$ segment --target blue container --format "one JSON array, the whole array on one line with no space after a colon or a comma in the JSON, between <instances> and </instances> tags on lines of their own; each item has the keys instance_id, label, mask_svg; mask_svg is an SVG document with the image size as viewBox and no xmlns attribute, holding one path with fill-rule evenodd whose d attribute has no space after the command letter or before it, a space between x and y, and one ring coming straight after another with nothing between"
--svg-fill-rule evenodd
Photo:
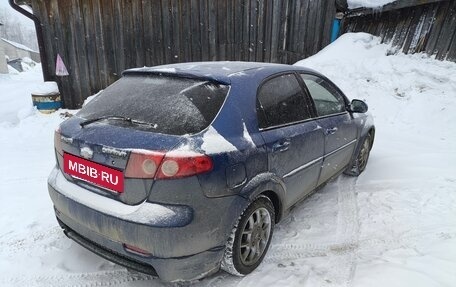
<instances>
[{"instance_id":1,"label":"blue container","mask_svg":"<svg viewBox=\"0 0 456 287\"><path fill-rule=\"evenodd\" d=\"M335 18L333 22L331 37L331 43L335 41L339 36L340 32L340 27L341 19Z\"/></svg>"},{"instance_id":2,"label":"blue container","mask_svg":"<svg viewBox=\"0 0 456 287\"><path fill-rule=\"evenodd\" d=\"M33 105L37 107L38 110L43 113L51 113L57 110L62 107L62 103L61 99L60 94L59 92L53 92L55 93L41 94L32 94L32 97Z\"/></svg>"}]
</instances>

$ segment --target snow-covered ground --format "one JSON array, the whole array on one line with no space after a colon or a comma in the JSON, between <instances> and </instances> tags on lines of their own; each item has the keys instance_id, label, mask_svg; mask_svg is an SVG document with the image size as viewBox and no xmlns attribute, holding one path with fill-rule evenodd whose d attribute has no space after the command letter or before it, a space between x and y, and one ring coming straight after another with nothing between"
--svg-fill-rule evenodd
<instances>
[{"instance_id":1,"label":"snow-covered ground","mask_svg":"<svg viewBox=\"0 0 456 287\"><path fill-rule=\"evenodd\" d=\"M350 9L361 8L361 7L368 8L378 8L390 3L395 2L395 0L349 0L347 1L348 5L349 10Z\"/></svg>"},{"instance_id":2,"label":"snow-covered ground","mask_svg":"<svg viewBox=\"0 0 456 287\"><path fill-rule=\"evenodd\" d=\"M317 55L299 63L313 68L325 74L340 86L349 97L366 100L375 118L377 128L376 139L366 171L358 178L341 176L294 209L277 227L269 253L258 270L246 277L240 278L221 273L193 284L199 286L456 286L456 177L456 64L437 61L423 55L390 55L395 51L371 35L360 33L345 35ZM53 130L61 120L59 114L42 115L31 108L30 92L41 80L38 67L20 75L0 76L0 157L3 162L0 166L1 197L0 210L0 286L162 286L161 282L146 275L129 273L123 268L99 258L64 237L54 219L52 205L47 193L46 178L54 163L53 146Z\"/></svg>"}]
</instances>

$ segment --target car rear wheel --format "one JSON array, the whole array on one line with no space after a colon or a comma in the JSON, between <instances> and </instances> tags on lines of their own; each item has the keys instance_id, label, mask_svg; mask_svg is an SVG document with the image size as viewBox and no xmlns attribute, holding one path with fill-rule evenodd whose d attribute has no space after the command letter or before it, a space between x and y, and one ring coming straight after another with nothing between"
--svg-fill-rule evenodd
<instances>
[{"instance_id":1,"label":"car rear wheel","mask_svg":"<svg viewBox=\"0 0 456 287\"><path fill-rule=\"evenodd\" d=\"M365 138L357 155L355 162L355 164L348 170L345 173L349 175L356 176L360 175L365 169L368 161L372 143L372 138L370 134L368 134Z\"/></svg>"},{"instance_id":2,"label":"car rear wheel","mask_svg":"<svg viewBox=\"0 0 456 287\"><path fill-rule=\"evenodd\" d=\"M267 196L259 196L256 200L251 203L239 218L228 240L224 257L222 261L221 268L227 272L238 276L242 276L251 273L262 261L268 249L272 236L275 223L275 216L273 204Z\"/></svg>"}]
</instances>

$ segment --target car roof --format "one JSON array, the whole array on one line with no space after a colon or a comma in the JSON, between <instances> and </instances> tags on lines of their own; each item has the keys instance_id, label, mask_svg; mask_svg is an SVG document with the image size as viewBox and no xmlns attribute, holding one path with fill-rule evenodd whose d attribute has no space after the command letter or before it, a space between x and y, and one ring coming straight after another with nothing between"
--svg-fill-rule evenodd
<instances>
[{"instance_id":1,"label":"car roof","mask_svg":"<svg viewBox=\"0 0 456 287\"><path fill-rule=\"evenodd\" d=\"M261 69L266 75L295 70L303 71L307 71L315 73L315 71L303 67L290 65L269 63L251 62L229 61L215 61L211 62L193 62L173 64L164 65L131 69L124 71L122 75L137 74L161 74L178 76L183 77L195 78L211 80L230 85L232 77L241 73L247 75L252 74Z\"/></svg>"}]
</instances>

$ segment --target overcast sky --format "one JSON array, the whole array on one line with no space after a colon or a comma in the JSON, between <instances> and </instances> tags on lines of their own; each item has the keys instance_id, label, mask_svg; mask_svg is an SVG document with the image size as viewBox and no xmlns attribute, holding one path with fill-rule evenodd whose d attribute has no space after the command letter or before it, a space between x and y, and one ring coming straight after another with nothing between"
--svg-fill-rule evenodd
<instances>
[{"instance_id":1,"label":"overcast sky","mask_svg":"<svg viewBox=\"0 0 456 287\"><path fill-rule=\"evenodd\" d=\"M9 6L8 0L0 0L0 8L7 8L11 15L12 15L22 23L25 25L26 25L33 28L34 26L34 24L32 20L26 17L18 12Z\"/></svg>"}]
</instances>

